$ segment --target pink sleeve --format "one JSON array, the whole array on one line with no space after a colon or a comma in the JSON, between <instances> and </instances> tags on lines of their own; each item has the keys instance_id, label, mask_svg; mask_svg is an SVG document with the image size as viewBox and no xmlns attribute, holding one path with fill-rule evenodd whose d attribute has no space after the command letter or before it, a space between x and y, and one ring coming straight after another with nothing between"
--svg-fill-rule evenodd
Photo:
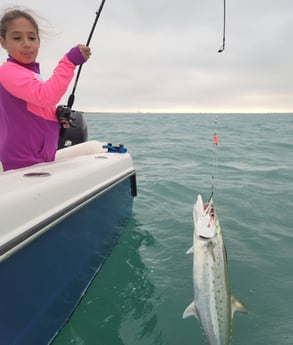
<instances>
[{"instance_id":1,"label":"pink sleeve","mask_svg":"<svg viewBox=\"0 0 293 345\"><path fill-rule=\"evenodd\" d=\"M39 76L30 70L12 62L8 62L1 66L1 82L4 88L10 93L16 97L33 104L40 106L55 106L60 100L65 93L74 74L75 65L70 62L66 55L59 61L59 62L52 75L47 81L43 81L37 78Z\"/></svg>"}]
</instances>

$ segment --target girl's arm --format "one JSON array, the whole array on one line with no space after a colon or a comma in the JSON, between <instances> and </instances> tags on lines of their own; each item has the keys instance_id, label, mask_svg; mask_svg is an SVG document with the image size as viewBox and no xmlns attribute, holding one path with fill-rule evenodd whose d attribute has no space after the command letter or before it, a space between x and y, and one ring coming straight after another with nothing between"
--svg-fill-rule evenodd
<instances>
[{"instance_id":1,"label":"girl's arm","mask_svg":"<svg viewBox=\"0 0 293 345\"><path fill-rule=\"evenodd\" d=\"M71 80L74 74L74 70L76 66L86 61L79 47L73 48L60 60L51 77L45 82L39 79L39 75L26 68L16 63L10 62L5 63L1 68L1 83L7 91L16 97L33 104L40 106L56 106L66 91Z\"/></svg>"}]
</instances>

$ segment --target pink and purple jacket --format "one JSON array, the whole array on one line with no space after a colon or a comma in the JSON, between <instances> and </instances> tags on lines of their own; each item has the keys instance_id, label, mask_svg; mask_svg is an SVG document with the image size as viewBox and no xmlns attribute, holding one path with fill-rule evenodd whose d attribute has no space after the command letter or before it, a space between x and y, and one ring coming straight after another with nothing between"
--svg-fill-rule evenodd
<instances>
[{"instance_id":1,"label":"pink and purple jacket","mask_svg":"<svg viewBox=\"0 0 293 345\"><path fill-rule=\"evenodd\" d=\"M85 61L78 47L74 47L60 60L51 77L45 82L41 80L39 64L35 62L30 64L22 65L11 57L0 67L0 160L4 170L15 169L25 167L41 162L54 161L58 142L59 130L59 125L55 114L56 106L65 93L74 74L74 70L76 66L85 62Z\"/></svg>"}]
</instances>

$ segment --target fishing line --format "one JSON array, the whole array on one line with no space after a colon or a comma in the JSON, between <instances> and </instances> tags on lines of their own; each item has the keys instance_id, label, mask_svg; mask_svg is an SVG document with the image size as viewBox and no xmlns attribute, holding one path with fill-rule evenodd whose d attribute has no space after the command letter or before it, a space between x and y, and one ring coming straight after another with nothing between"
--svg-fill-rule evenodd
<instances>
[{"instance_id":1,"label":"fishing line","mask_svg":"<svg viewBox=\"0 0 293 345\"><path fill-rule=\"evenodd\" d=\"M67 105L68 108L72 108L73 102L74 104L75 94L76 88L77 86L81 71L83 65L80 65L77 73L73 88L71 95L69 97ZM95 30L96 26L97 23L103 8L105 1L106 0L102 0L99 8L97 12L96 11L96 16L91 30L87 41L86 46L89 46L91 39Z\"/></svg>"},{"instance_id":2,"label":"fishing line","mask_svg":"<svg viewBox=\"0 0 293 345\"><path fill-rule=\"evenodd\" d=\"M221 47L218 51L218 53L222 53L223 52L225 48L226 32L226 0L224 0L224 9L223 26L223 42Z\"/></svg>"},{"instance_id":3,"label":"fishing line","mask_svg":"<svg viewBox=\"0 0 293 345\"><path fill-rule=\"evenodd\" d=\"M218 164L217 159L218 143L217 128L218 123L218 119L217 114L214 120L213 137L213 145L214 149L213 150L213 161L211 179L211 195L210 199L212 198L214 193L216 181L217 173L217 168Z\"/></svg>"}]
</instances>

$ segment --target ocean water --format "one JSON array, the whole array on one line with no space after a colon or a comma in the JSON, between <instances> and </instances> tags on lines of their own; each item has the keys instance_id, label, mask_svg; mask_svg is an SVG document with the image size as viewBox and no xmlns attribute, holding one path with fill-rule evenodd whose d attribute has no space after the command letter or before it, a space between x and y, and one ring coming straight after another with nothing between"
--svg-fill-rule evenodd
<instances>
[{"instance_id":1,"label":"ocean water","mask_svg":"<svg viewBox=\"0 0 293 345\"><path fill-rule=\"evenodd\" d=\"M54 341L53 345L202 345L207 343L196 318L182 319L182 313L193 297L192 276L192 256L184 254L192 243L193 225L192 208L199 192L207 200L214 185L214 200L228 254L228 265L232 292L249 310L248 314L235 313L233 324L232 345L293 345L293 192L293 116L286 114L219 114L215 124L215 114L87 114L90 138L115 144L124 143L132 155L137 172L138 195L134 202L133 215L120 240L69 321ZM215 130L219 139L219 144L216 148L211 141Z\"/></svg>"}]
</instances>

